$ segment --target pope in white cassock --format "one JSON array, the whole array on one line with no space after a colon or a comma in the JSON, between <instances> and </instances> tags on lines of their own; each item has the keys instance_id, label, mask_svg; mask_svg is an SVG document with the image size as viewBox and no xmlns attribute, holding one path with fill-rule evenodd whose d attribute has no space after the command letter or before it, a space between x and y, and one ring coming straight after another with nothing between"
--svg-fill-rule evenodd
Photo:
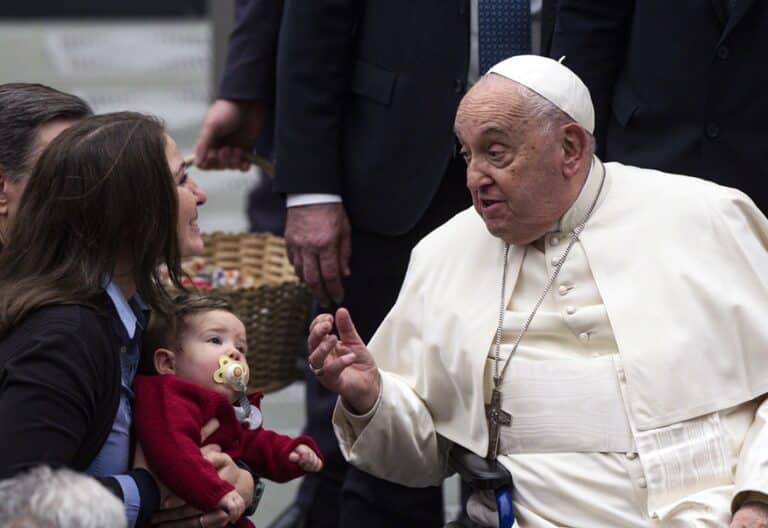
<instances>
[{"instance_id":1,"label":"pope in white cassock","mask_svg":"<svg viewBox=\"0 0 768 528\"><path fill-rule=\"evenodd\" d=\"M455 442L484 457L489 453L489 427L485 413L495 386L510 423L499 428L498 459L513 475L516 516L521 527L755 527L768 525L768 250L768 221L744 193L698 179L599 161L593 154L594 111L587 88L568 68L551 59L521 55L498 64L463 97L454 125L467 162L467 183L474 204L421 241L414 250L399 299L367 347L356 335L350 314L342 308L334 315L340 337L331 334L333 316L325 314L312 321L309 361L322 384L341 395L333 420L342 451L352 464L381 478L411 486L435 485L447 476L446 451ZM470 516L485 527L497 525L492 497L475 493L469 503Z\"/></svg>"}]
</instances>

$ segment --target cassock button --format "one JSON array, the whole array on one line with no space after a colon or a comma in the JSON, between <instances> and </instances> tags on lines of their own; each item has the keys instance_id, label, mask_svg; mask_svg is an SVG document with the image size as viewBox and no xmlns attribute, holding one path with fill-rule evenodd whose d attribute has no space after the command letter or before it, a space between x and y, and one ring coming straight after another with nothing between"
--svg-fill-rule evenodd
<instances>
[{"instance_id":1,"label":"cassock button","mask_svg":"<svg viewBox=\"0 0 768 528\"><path fill-rule=\"evenodd\" d=\"M553 246L559 245L560 241L559 237L555 236L552 236L550 239L550 244Z\"/></svg>"},{"instance_id":2,"label":"cassock button","mask_svg":"<svg viewBox=\"0 0 768 528\"><path fill-rule=\"evenodd\" d=\"M626 453L626 458L630 460L633 460L637 458L638 454L635 452L630 452Z\"/></svg>"},{"instance_id":3,"label":"cassock button","mask_svg":"<svg viewBox=\"0 0 768 528\"><path fill-rule=\"evenodd\" d=\"M121 346L120 349L120 354L125 354L127 350L126 346Z\"/></svg>"},{"instance_id":4,"label":"cassock button","mask_svg":"<svg viewBox=\"0 0 768 528\"><path fill-rule=\"evenodd\" d=\"M562 285L558 287L558 292L561 296L565 296L570 290L570 288L569 287L565 285Z\"/></svg>"},{"instance_id":5,"label":"cassock button","mask_svg":"<svg viewBox=\"0 0 768 528\"><path fill-rule=\"evenodd\" d=\"M638 479L637 483L640 488L647 488L647 482L645 478L643 477L642 477Z\"/></svg>"},{"instance_id":6,"label":"cassock button","mask_svg":"<svg viewBox=\"0 0 768 528\"><path fill-rule=\"evenodd\" d=\"M624 371L623 368L619 368L618 371L618 376L620 381L622 382L626 382L626 376Z\"/></svg>"},{"instance_id":7,"label":"cassock button","mask_svg":"<svg viewBox=\"0 0 768 528\"><path fill-rule=\"evenodd\" d=\"M589 342L590 338L590 336L588 332L584 332L579 334L579 340L583 343L585 343Z\"/></svg>"},{"instance_id":8,"label":"cassock button","mask_svg":"<svg viewBox=\"0 0 768 528\"><path fill-rule=\"evenodd\" d=\"M577 311L575 307L573 306L570 306L566 307L566 313L569 315L573 315Z\"/></svg>"},{"instance_id":9,"label":"cassock button","mask_svg":"<svg viewBox=\"0 0 768 528\"><path fill-rule=\"evenodd\" d=\"M551 261L551 265L554 267L558 265L560 261L560 258L558 257L553 257Z\"/></svg>"}]
</instances>

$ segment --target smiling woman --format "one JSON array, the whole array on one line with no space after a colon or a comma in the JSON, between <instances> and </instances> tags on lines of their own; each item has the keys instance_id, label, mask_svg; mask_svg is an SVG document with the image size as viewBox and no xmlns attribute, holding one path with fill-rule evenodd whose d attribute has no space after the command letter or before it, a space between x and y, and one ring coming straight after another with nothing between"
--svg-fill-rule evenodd
<instances>
[{"instance_id":1,"label":"smiling woman","mask_svg":"<svg viewBox=\"0 0 768 528\"><path fill-rule=\"evenodd\" d=\"M148 469L131 468L132 383L139 359L138 346L151 309L167 313L172 302L160 283L157 266L166 263L171 282L180 290L180 256L202 252L202 243L196 223L196 206L205 202L205 194L185 175L177 147L158 120L148 116L127 112L90 117L62 132L45 150L28 182L0 261L0 435L5 440L0 455L0 479L37 465L66 466L93 474L124 501L129 526L149 518L160 503L162 488Z\"/></svg>"}]
</instances>

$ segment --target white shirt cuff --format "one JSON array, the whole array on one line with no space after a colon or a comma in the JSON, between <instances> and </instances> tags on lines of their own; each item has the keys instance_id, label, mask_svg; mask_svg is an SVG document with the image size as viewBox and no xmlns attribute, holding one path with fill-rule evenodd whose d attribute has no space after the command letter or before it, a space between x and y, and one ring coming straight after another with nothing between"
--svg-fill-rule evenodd
<instances>
[{"instance_id":1,"label":"white shirt cuff","mask_svg":"<svg viewBox=\"0 0 768 528\"><path fill-rule=\"evenodd\" d=\"M300 194L287 194L286 201L287 207L292 207L328 203L342 203L341 195L332 194L310 193L302 193Z\"/></svg>"}]
</instances>

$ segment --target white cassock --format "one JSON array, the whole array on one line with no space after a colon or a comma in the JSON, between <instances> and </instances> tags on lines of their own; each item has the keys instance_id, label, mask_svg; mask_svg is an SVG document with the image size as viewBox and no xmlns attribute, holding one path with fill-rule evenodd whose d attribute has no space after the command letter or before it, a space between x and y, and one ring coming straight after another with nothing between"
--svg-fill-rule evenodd
<instances>
[{"instance_id":1,"label":"white cassock","mask_svg":"<svg viewBox=\"0 0 768 528\"><path fill-rule=\"evenodd\" d=\"M659 526L728 526L732 507L768 492L768 403L762 404L768 385L768 221L743 193L700 180L610 163L603 165L597 159L577 201L539 245L510 248L501 354L505 358L568 241L568 232L584 218L600 187L603 170L606 178L594 211L513 358L502 386L503 408L513 416L512 426L502 429L500 460L514 476L516 513L520 526L636 527ZM452 441L484 456L488 443L484 406L489 398L492 344L498 317L504 245L491 236L473 209L461 213L423 240L414 251L399 299L369 344L382 373L382 393L372 412L357 418L338 405L333 418L341 449L351 463L379 477L414 487L436 484L448 475L444 456ZM490 526L496 523L490 497L474 496L469 513Z\"/></svg>"}]
</instances>

